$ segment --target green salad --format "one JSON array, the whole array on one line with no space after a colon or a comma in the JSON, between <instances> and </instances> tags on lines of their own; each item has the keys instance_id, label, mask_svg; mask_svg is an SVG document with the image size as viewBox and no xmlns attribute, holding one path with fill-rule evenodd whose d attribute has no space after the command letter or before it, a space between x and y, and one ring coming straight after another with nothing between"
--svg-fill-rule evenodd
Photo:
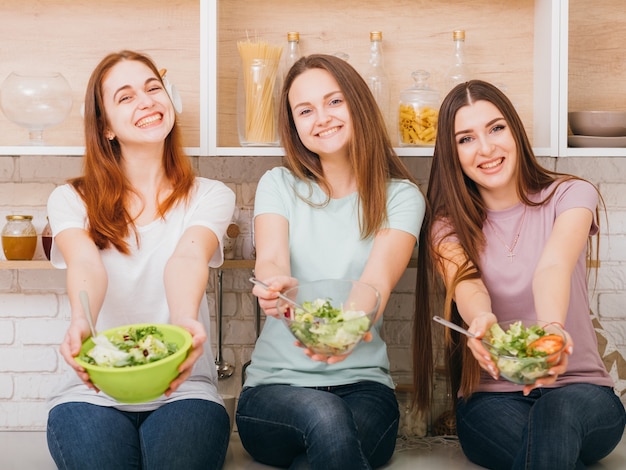
<instances>
[{"instance_id":1,"label":"green salad","mask_svg":"<svg viewBox=\"0 0 626 470\"><path fill-rule=\"evenodd\" d=\"M532 384L539 378L547 375L547 371L558 361L558 357L551 356L562 349L564 342L562 336L554 334L548 334L545 329L537 325L525 327L520 320L511 324L505 332L499 324L494 324L490 329L487 339L491 345L486 345L490 351L502 377L512 382L519 384Z\"/></svg>"},{"instance_id":2,"label":"green salad","mask_svg":"<svg viewBox=\"0 0 626 470\"><path fill-rule=\"evenodd\" d=\"M146 364L160 360L176 352L178 348L177 344L165 341L162 333L155 325L137 328L133 327L119 329L108 336L100 334L93 338L94 347L85 354L79 355L80 359L88 363L105 367L126 367Z\"/></svg>"},{"instance_id":3,"label":"green salad","mask_svg":"<svg viewBox=\"0 0 626 470\"><path fill-rule=\"evenodd\" d=\"M296 308L294 318L289 325L290 329L300 342L317 353L329 355L338 355L347 353L357 344L370 327L370 319L363 310L351 310L333 307L330 300L321 298L301 304L307 311Z\"/></svg>"}]
</instances>

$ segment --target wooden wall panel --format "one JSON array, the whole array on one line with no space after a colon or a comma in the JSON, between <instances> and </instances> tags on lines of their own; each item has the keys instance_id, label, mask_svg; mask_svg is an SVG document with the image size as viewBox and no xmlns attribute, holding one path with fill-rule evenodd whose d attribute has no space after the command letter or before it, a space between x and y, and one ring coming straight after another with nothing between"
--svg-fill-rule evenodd
<instances>
[{"instance_id":1,"label":"wooden wall panel","mask_svg":"<svg viewBox=\"0 0 626 470\"><path fill-rule=\"evenodd\" d=\"M412 85L411 72L421 68L431 72L432 86L444 92L444 75L453 58L452 30L465 29L467 33L466 46L467 60L476 77L505 84L509 94L521 113L530 133L533 127L533 73L534 1L453 0L437 1L411 0L343 0L296 1L284 2L276 0L220 0L218 6L218 146L239 146L236 125L236 86L239 67L239 59L236 43L248 37L258 37L271 43L285 45L288 31L300 31L300 45L302 54L344 52L350 56L349 62L360 71L367 65L369 50L369 31L382 30L386 66L392 82L392 103L399 101L400 91Z\"/></svg>"},{"instance_id":2,"label":"wooden wall panel","mask_svg":"<svg viewBox=\"0 0 626 470\"><path fill-rule=\"evenodd\" d=\"M199 147L200 33L199 0L170 0L166 2L111 0L102 1L86 0L0 0L0 82L15 70L52 70L60 72L67 78L73 90L74 102L70 117L61 125L44 132L44 137L49 145L78 146L83 145L83 127L79 111L84 98L84 90L90 74L95 66L107 53L124 49L132 49L148 53L155 61L158 67L168 69L168 77L180 90L185 108L180 117L186 146ZM27 132L9 121L0 112L0 146L22 145L27 139Z\"/></svg>"},{"instance_id":3,"label":"wooden wall panel","mask_svg":"<svg viewBox=\"0 0 626 470\"><path fill-rule=\"evenodd\" d=\"M626 38L626 9L623 0L596 0L592 2L585 0L569 0L569 72L568 105L570 111L593 110L611 110L626 111L626 49L624 45Z\"/></svg>"}]
</instances>

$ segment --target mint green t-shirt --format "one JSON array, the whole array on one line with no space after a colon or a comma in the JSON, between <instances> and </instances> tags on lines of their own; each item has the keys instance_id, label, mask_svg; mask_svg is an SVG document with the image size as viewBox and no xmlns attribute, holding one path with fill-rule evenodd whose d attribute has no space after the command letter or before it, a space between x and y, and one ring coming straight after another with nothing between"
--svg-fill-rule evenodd
<instances>
[{"instance_id":1,"label":"mint green t-shirt","mask_svg":"<svg viewBox=\"0 0 626 470\"><path fill-rule=\"evenodd\" d=\"M291 275L302 283L325 278L342 278L359 279L373 247L373 237L361 241L358 219L358 199L356 193L339 199L333 199L325 206L310 205L306 200L323 203L327 197L315 183L310 190L306 183L297 179L285 167L277 167L265 173L258 184L255 202L255 216L268 213L281 215L289 221L289 244L291 264ZM360 342L347 359L332 365L309 359L302 349L294 345L294 338L282 322L272 317L267 317L246 372L245 386L273 383L280 383L301 386L333 386L371 380L393 387L386 347L379 334L382 320L372 327L372 342ZM425 207L424 197L416 185L406 180L391 180L387 192L388 228L405 231L413 235L417 239L424 215Z\"/></svg>"}]
</instances>

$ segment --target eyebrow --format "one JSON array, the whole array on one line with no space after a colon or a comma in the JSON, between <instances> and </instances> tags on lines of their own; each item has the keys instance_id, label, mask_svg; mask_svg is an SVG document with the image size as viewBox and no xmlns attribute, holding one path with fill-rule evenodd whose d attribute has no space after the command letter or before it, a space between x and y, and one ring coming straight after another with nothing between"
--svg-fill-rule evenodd
<instances>
[{"instance_id":1,"label":"eyebrow","mask_svg":"<svg viewBox=\"0 0 626 470\"><path fill-rule=\"evenodd\" d=\"M504 118L502 117L498 117L486 123L485 128L489 127L495 123L500 120L504 120ZM458 135L467 133L471 132L471 129L465 129L467 130L462 130L455 133L455 136L459 136Z\"/></svg>"},{"instance_id":2,"label":"eyebrow","mask_svg":"<svg viewBox=\"0 0 626 470\"><path fill-rule=\"evenodd\" d=\"M337 90L328 93L323 96L324 101L325 100L331 96L335 94L342 93L342 91L341 90ZM295 109L301 106L311 105L310 104L310 102L301 102L303 103L299 103L293 106L292 109Z\"/></svg>"},{"instance_id":3,"label":"eyebrow","mask_svg":"<svg viewBox=\"0 0 626 470\"><path fill-rule=\"evenodd\" d=\"M128 84L124 85L116 90L113 95L113 99L116 100L117 95L121 92L125 90L133 88ZM159 82L158 78L154 77L150 77L144 82L144 86L149 84L150 82L155 81Z\"/></svg>"}]
</instances>

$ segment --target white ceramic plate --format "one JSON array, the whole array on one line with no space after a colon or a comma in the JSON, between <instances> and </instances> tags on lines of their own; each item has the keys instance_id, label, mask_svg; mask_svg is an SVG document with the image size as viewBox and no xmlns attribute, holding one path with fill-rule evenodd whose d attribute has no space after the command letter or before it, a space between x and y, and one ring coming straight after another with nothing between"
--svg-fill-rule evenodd
<instances>
[{"instance_id":1,"label":"white ceramic plate","mask_svg":"<svg viewBox=\"0 0 626 470\"><path fill-rule=\"evenodd\" d=\"M572 135L568 135L568 146L573 147L592 147L607 148L626 147L626 136L620 137L600 137L594 136Z\"/></svg>"}]
</instances>

